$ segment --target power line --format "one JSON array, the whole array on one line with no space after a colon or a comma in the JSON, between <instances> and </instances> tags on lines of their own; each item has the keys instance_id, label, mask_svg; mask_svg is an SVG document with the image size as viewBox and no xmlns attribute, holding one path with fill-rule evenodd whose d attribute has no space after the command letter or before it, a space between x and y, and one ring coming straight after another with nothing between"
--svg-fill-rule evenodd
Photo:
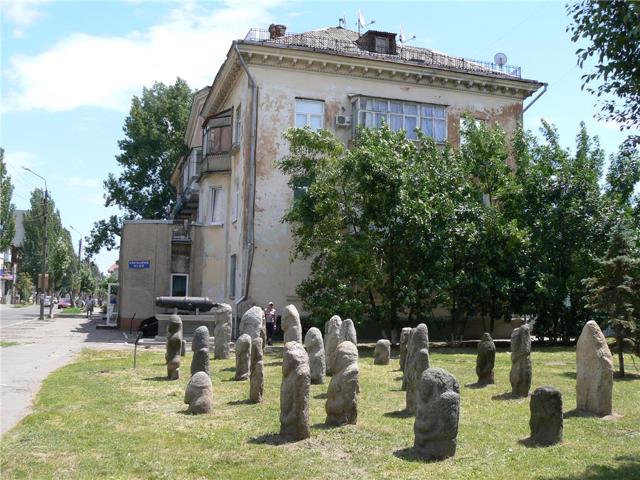
<instances>
[{"instance_id":1,"label":"power line","mask_svg":"<svg viewBox=\"0 0 640 480\"><path fill-rule=\"evenodd\" d=\"M546 3L544 3L532 13L526 17L510 29L500 37L494 41L486 45L482 50L486 50L491 47L505 38L517 29L523 24L539 13L546 5Z\"/></svg>"}]
</instances>

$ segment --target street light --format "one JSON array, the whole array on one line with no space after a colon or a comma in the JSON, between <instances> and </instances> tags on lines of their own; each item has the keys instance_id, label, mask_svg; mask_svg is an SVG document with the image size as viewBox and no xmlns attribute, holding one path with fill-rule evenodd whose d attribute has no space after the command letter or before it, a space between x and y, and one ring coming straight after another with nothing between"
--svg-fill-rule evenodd
<instances>
[{"instance_id":1,"label":"street light","mask_svg":"<svg viewBox=\"0 0 640 480\"><path fill-rule=\"evenodd\" d=\"M44 237L43 246L43 251L42 270L41 281L38 285L40 298L40 310L39 319L44 320L44 293L48 287L47 274L47 251L48 233L47 229L48 197L48 191L47 182L45 178L24 165L22 168L43 180L45 185L43 204Z\"/></svg>"}]
</instances>

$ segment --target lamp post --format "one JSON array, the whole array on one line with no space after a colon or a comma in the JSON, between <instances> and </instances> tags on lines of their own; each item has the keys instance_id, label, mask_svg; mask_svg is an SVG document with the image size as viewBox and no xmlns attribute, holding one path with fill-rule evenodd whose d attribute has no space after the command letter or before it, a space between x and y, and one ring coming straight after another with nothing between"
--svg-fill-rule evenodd
<instances>
[{"instance_id":1,"label":"lamp post","mask_svg":"<svg viewBox=\"0 0 640 480\"><path fill-rule=\"evenodd\" d=\"M77 233L79 234L78 251L77 272L78 276L80 276L81 262L82 237L82 234L74 227L70 225L69 228L73 230ZM79 302L80 291L81 285L79 285L78 290L78 299L77 299ZM74 303L74 306L77 306L77 303Z\"/></svg>"},{"instance_id":2,"label":"lamp post","mask_svg":"<svg viewBox=\"0 0 640 480\"><path fill-rule=\"evenodd\" d=\"M48 189L46 179L29 168L24 166L22 168L43 180L45 185L43 204L43 221L44 225L43 252L42 267L41 284L39 281L40 310L39 319L44 320L44 294L48 288L47 269L47 257L48 249L47 251L48 234L47 225L48 203Z\"/></svg>"}]
</instances>

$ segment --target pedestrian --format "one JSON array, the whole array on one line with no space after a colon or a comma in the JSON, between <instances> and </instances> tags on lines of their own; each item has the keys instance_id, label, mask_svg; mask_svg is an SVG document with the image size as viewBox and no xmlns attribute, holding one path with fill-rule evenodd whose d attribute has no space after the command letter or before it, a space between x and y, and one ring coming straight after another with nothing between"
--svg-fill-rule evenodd
<instances>
[{"instance_id":1,"label":"pedestrian","mask_svg":"<svg viewBox=\"0 0 640 480\"><path fill-rule=\"evenodd\" d=\"M272 338L275 331L276 323L276 310L273 302L269 302L267 308L264 309L266 325L267 341L267 345L272 345Z\"/></svg>"},{"instance_id":2,"label":"pedestrian","mask_svg":"<svg viewBox=\"0 0 640 480\"><path fill-rule=\"evenodd\" d=\"M90 296L86 303L85 308L86 308L87 318L91 318L93 313L94 305L94 300L92 296Z\"/></svg>"}]
</instances>

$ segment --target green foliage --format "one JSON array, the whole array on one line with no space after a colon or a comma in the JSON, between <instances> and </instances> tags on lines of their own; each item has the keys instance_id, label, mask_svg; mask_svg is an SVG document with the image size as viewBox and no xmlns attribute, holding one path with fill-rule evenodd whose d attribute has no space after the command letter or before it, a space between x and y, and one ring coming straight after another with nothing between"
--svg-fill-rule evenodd
<instances>
[{"instance_id":1,"label":"green foliage","mask_svg":"<svg viewBox=\"0 0 640 480\"><path fill-rule=\"evenodd\" d=\"M14 187L11 182L11 178L7 172L6 164L4 160L4 150L0 147L0 252L4 252L12 243L15 232L15 220L14 215L15 207L11 201Z\"/></svg>"},{"instance_id":2,"label":"green foliage","mask_svg":"<svg viewBox=\"0 0 640 480\"><path fill-rule=\"evenodd\" d=\"M69 230L62 228L57 239L51 244L49 265L50 279L52 287L60 291L68 291L72 289L73 275L77 265L76 258Z\"/></svg>"},{"instance_id":3,"label":"green foliage","mask_svg":"<svg viewBox=\"0 0 640 480\"><path fill-rule=\"evenodd\" d=\"M590 42L587 46L576 51L579 67L584 67L587 62L594 61L594 72L583 75L583 87L600 97L607 97L602 100L602 113L601 118L617 122L622 130L637 130L640 126L640 37L640 3L634 1L618 0L597 1L583 0L567 7L567 11L572 17L573 23L567 29L572 35L572 41L577 42L584 40ZM629 136L629 145L640 145L640 135Z\"/></svg>"},{"instance_id":4,"label":"green foliage","mask_svg":"<svg viewBox=\"0 0 640 480\"><path fill-rule=\"evenodd\" d=\"M34 291L34 285L29 274L26 272L19 272L17 275L16 287L18 295L23 303L30 300Z\"/></svg>"},{"instance_id":5,"label":"green foliage","mask_svg":"<svg viewBox=\"0 0 640 480\"><path fill-rule=\"evenodd\" d=\"M106 194L106 206L116 205L124 211L122 216L113 216L108 219L95 222L88 243L86 253L89 257L97 253L104 246L108 251L117 246L116 238L120 233L123 219L141 218L154 219L165 218L170 207L175 198L175 193L170 183L170 175L178 160L189 151L184 142L184 136L189 115L192 98L192 92L185 81L178 78L173 86L157 82L150 88L143 88L142 97L133 96L129 113L123 128L126 137L118 142L121 153L115 157L122 170L118 177L111 173L104 183Z\"/></svg>"}]
</instances>

